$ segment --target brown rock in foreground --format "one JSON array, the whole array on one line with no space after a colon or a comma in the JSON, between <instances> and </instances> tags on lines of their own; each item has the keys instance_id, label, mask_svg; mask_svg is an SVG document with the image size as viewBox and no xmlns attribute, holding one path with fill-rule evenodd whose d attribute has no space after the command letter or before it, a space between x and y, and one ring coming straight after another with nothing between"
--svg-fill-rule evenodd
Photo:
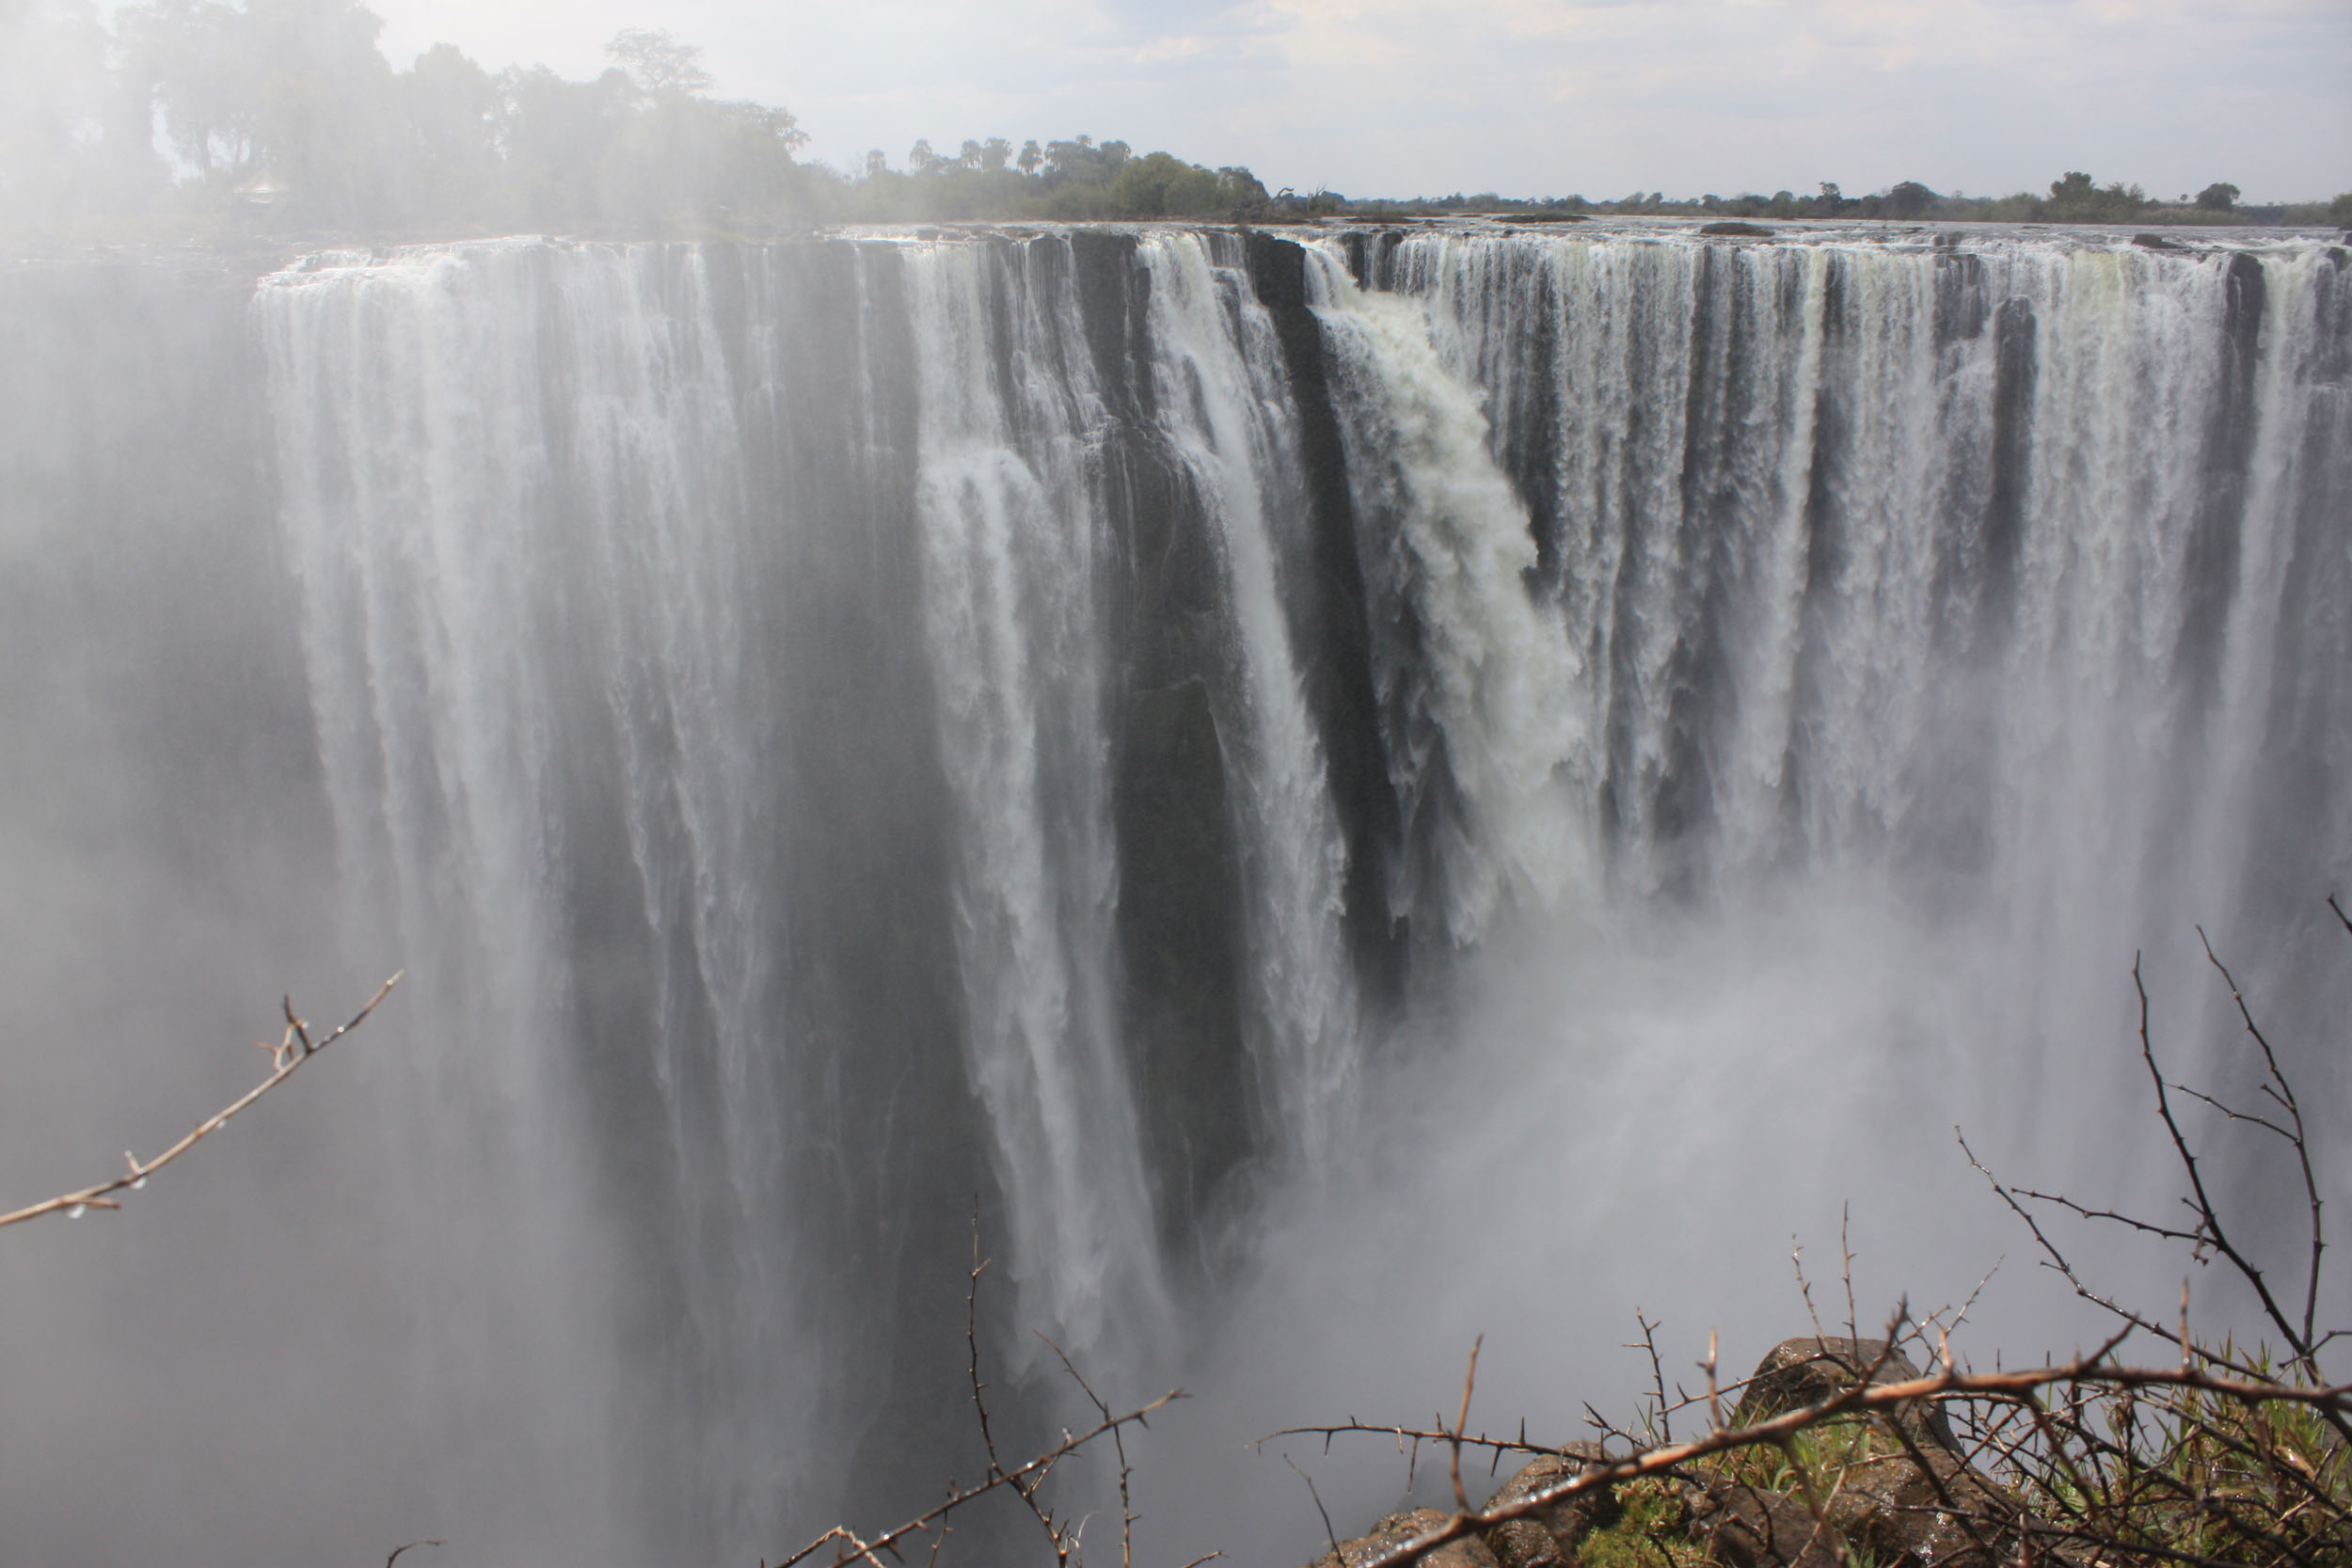
<instances>
[{"instance_id":1,"label":"brown rock in foreground","mask_svg":"<svg viewBox=\"0 0 2352 1568\"><path fill-rule=\"evenodd\" d=\"M1411 1539L1445 1525L1451 1515L1434 1509L1416 1509L1391 1514L1380 1520L1370 1534L1339 1544L1337 1555L1327 1549L1315 1562L1312 1568L1354 1568ZM1414 1568L1500 1568L1494 1554L1475 1536L1470 1536L1408 1560Z\"/></svg>"},{"instance_id":2,"label":"brown rock in foreground","mask_svg":"<svg viewBox=\"0 0 2352 1568\"><path fill-rule=\"evenodd\" d=\"M1489 1528L1484 1538L1501 1568L1575 1568L1577 1542L1592 1528L1606 1527L1620 1512L1613 1491L1602 1487ZM1574 1475L1583 1467L1573 1449L1568 1455L1542 1455L1512 1476L1488 1500L1487 1509L1516 1502L1549 1485Z\"/></svg>"},{"instance_id":3,"label":"brown rock in foreground","mask_svg":"<svg viewBox=\"0 0 2352 1568\"><path fill-rule=\"evenodd\" d=\"M1694 1508L1694 1532L1708 1543L1709 1560L1734 1568L1838 1568L1838 1551L1830 1529L1823 1528L1799 1499L1759 1488L1734 1485L1707 1495Z\"/></svg>"},{"instance_id":4,"label":"brown rock in foreground","mask_svg":"<svg viewBox=\"0 0 2352 1568\"><path fill-rule=\"evenodd\" d=\"M1774 1347L1759 1364L1730 1419L1735 1428L1757 1423L1788 1410L1823 1402L1851 1386L1868 1370L1873 1386L1915 1381L1923 1374L1902 1353L1883 1340L1835 1337L1788 1338ZM1913 1435L1956 1452L1958 1446L1941 1409L1931 1404L1903 1407L1899 1419Z\"/></svg>"}]
</instances>

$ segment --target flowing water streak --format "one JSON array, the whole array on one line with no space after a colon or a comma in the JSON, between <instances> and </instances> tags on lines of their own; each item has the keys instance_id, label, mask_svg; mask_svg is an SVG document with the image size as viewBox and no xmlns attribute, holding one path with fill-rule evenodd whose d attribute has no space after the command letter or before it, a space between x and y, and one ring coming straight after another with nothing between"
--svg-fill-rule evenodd
<instances>
[{"instance_id":1,"label":"flowing water streak","mask_svg":"<svg viewBox=\"0 0 2352 1568\"><path fill-rule=\"evenodd\" d=\"M1154 400L1168 446L1195 476L1208 524L1222 541L1246 710L1236 814L1248 899L1247 942L1256 997L1244 1023L1263 1089L1263 1142L1302 1169L1314 1169L1344 1121L1359 1050L1357 1000L1341 929L1347 853L1333 809L1323 748L1307 706L1281 596L1307 587L1279 581L1271 511L1295 520L1305 514L1295 417L1272 327L1235 259L1217 264L1209 236L1161 232L1143 239L1138 256L1149 276Z\"/></svg>"},{"instance_id":2,"label":"flowing water streak","mask_svg":"<svg viewBox=\"0 0 2352 1568\"><path fill-rule=\"evenodd\" d=\"M2313 249L2265 265L2266 293L2257 398L2257 436L2249 459L2240 590L2231 608L2219 689L2224 720L2206 751L2204 798L2253 803L2209 825L2201 836L2197 883L2245 888L2280 874L2254 819L2266 807L2304 837L2288 852L2290 865L2352 841L2352 791L2338 791L2335 821L2312 811L2316 801L2269 796L2280 768L2274 731L2291 731L2307 751L2326 759L2313 770L2324 778L2352 778L2352 732L2317 715L2295 717L2289 693L2305 681L2333 687L2352 661L2352 598L2344 594L2352 548L2342 529L2345 499L2352 496L2352 295L2344 267ZM2333 616L2305 614L2299 602L2312 594L2337 608Z\"/></svg>"},{"instance_id":3,"label":"flowing water streak","mask_svg":"<svg viewBox=\"0 0 2352 1568\"><path fill-rule=\"evenodd\" d=\"M565 999L545 879L554 859L556 737L535 615L552 433L542 421L543 390L557 374L526 330L530 253L502 249L397 257L380 266L358 256L267 279L254 310L271 360L281 521L290 546L330 795L358 924L388 908L391 940L365 943L404 952L436 1019L469 1021L464 1038L428 1036L408 1119L436 1164L408 1210L435 1232L422 1257L461 1255L480 1242L468 1216L528 1215L507 1243L538 1265L497 1271L493 1297L436 1275L416 1294L433 1360L405 1385L427 1427L567 1434L539 1452L539 1490L558 1496L563 1473L587 1460L604 1401L592 1347L608 1337L595 1293L561 1284L587 1259L584 1155L568 1112ZM471 1490L455 1475L444 1478L459 1499Z\"/></svg>"},{"instance_id":4,"label":"flowing water streak","mask_svg":"<svg viewBox=\"0 0 2352 1568\"><path fill-rule=\"evenodd\" d=\"M627 1396L605 1351L633 1313L659 1316L700 1415L691 1471L697 1503L725 1528L772 1513L774 1455L800 1452L834 1376L796 1350L809 1307L792 1270L803 1200L781 1177L787 1143L826 1137L795 1109L805 1064L771 1015L793 926L760 832L792 762L775 716L746 479L736 381L713 301L710 254L694 247L489 245L320 263L267 280L254 311L272 356L282 525L294 560L327 776L361 947L405 955L425 1021L419 1101L408 1113L431 1159L417 1203L451 1268L496 1252L514 1265L480 1271L516 1297L490 1302L465 1277L421 1286L436 1347L478 1345L483 1366L453 1360L412 1380L463 1427L512 1431L590 1511L612 1488L590 1479L618 1454L587 1456ZM669 1281L648 1286L611 1256L631 1218L653 1216ZM616 1189L591 1129L661 1151L654 1179ZM376 896L391 910L389 931L365 929ZM627 1101L619 1125L596 1104Z\"/></svg>"},{"instance_id":5,"label":"flowing water streak","mask_svg":"<svg viewBox=\"0 0 2352 1568\"><path fill-rule=\"evenodd\" d=\"M733 259L694 246L592 247L552 280L541 306L578 358L564 429L564 473L548 477L564 538L545 540L533 587L551 637L586 691L549 688L538 700L559 712L587 697L590 714L573 739L575 760L609 736L618 816L647 958L640 1006L652 1025L647 1063L658 1086L674 1180L691 1198L661 1218L683 1280L692 1382L715 1387L754 1373L755 1397L715 1401L691 1447L704 1506L734 1528L768 1513L775 1482L753 1453L799 1451L809 1436L790 1405L818 1399L823 1376L792 1354L799 1201L779 1180L799 1052L772 1027L773 976L794 939L786 889L765 875L761 826L795 737L779 734L757 650L764 610L751 588L761 553L747 489L745 435L732 359L741 346L723 341L711 272ZM577 988L596 984L575 944L551 958ZM580 784L571 784L560 810L577 823ZM755 522L798 527L791 516Z\"/></svg>"},{"instance_id":6,"label":"flowing water streak","mask_svg":"<svg viewBox=\"0 0 2352 1568\"><path fill-rule=\"evenodd\" d=\"M1016 248L958 243L910 245L903 253L921 362L918 500L925 542L927 630L939 688L944 747L960 816L959 939L970 1014L965 1046L974 1085L993 1121L1025 1319L1056 1325L1077 1351L1101 1345L1115 1324L1129 1340L1149 1343L1168 1319L1138 1135L1117 1038L1109 942L1119 882L1111 836L1100 578L1104 511L1093 461L1106 414L1093 381L1065 241L1042 239Z\"/></svg>"}]
</instances>

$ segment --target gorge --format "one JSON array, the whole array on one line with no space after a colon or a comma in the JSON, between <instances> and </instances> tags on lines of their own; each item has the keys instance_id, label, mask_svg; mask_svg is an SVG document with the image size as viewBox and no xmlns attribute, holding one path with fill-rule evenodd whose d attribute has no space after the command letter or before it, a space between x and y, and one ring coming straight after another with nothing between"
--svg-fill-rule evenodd
<instances>
[{"instance_id":1,"label":"gorge","mask_svg":"<svg viewBox=\"0 0 2352 1568\"><path fill-rule=\"evenodd\" d=\"M320 1555L444 1533L481 1560L750 1560L972 1473L962 1330L975 1216L992 1257L981 1329L1020 1431L1074 1420L1047 1335L1115 1399L1186 1383L1156 1469L1170 1563L1248 1538L1298 1560L1323 1531L1259 1433L1377 1402L1444 1402L1481 1328L1531 1407L1568 1421L1645 1301L1691 1335L1782 1294L1790 1231L1823 1251L1847 1198L1879 1288L1963 1294L2009 1244L1948 1131L2057 1185L2158 1180L2134 1150L2131 965L2141 949L2187 1062L2218 1038L2193 937L2201 921L2276 1014L2313 1103L2342 1105L2347 971L2317 920L2352 851L2352 270L2326 239L2224 234L2155 249L2099 231L1787 229L1752 240L1637 221L1538 229L1471 222L1272 231L1159 225L856 230L766 244L514 240L318 254L263 271L184 256L20 266L0 277L7 865L10 1180L28 1187L196 1104L280 988L329 1011L403 966L410 986L278 1151L224 1150L217 1192L46 1233L0 1261L20 1322L0 1338L11 1419L0 1495L33 1559ZM166 1489L98 1518L94 1475L135 1426ZM2075 1321L2016 1277L1994 1325L2064 1335ZM1388 1471L1327 1483L1327 1500L1392 1497ZM268 1486L314 1457L321 1480L280 1512Z\"/></svg>"}]
</instances>

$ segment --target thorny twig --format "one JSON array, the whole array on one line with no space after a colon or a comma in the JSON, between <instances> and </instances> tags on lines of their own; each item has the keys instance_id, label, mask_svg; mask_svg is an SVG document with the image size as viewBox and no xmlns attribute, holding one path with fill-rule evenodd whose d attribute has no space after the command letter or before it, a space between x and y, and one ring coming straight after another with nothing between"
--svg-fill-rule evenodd
<instances>
[{"instance_id":1,"label":"thorny twig","mask_svg":"<svg viewBox=\"0 0 2352 1568\"><path fill-rule=\"evenodd\" d=\"M1121 1568L1132 1568L1132 1528L1140 1516L1133 1512L1131 1497L1132 1466L1125 1452L1122 1433L1115 1425L1110 1432L1118 1465L1118 1485L1121 1514ZM1053 1350L1068 1372L1104 1420L1110 1419L1112 1413L1108 1405L1098 1396L1069 1356L1057 1343L1041 1332L1037 1337Z\"/></svg>"},{"instance_id":2,"label":"thorny twig","mask_svg":"<svg viewBox=\"0 0 2352 1568\"><path fill-rule=\"evenodd\" d=\"M958 1510L1000 1488L1012 1490L1043 1528L1059 1566L1076 1563L1085 1519L1065 1526L1038 1495L1058 1462L1109 1435L1119 1455L1122 1522L1122 1568L1131 1568L1131 1529L1137 1517L1129 1508L1130 1469L1121 1434L1128 1426L1149 1427L1149 1417L1187 1395L1180 1387L1124 1413L1113 1414L1057 1344L1040 1334L1101 1415L1097 1424L1075 1435L1064 1430L1061 1443L1009 1469L999 1457L979 1366L976 1305L979 1281L991 1260L981 1256L977 1199L973 1218L973 1252L967 1289L968 1373L976 1415L987 1458L987 1471L981 1482L961 1487L951 1484L946 1497L930 1510L867 1541L847 1526L836 1526L780 1562L776 1568L792 1568L829 1544L837 1544L834 1563L866 1563L870 1568L890 1568L882 1556L898 1557L898 1545L914 1537L932 1535L930 1560L935 1564L948 1530L947 1519ZM1185 1566L1196 1568L1222 1554L1213 1553Z\"/></svg>"},{"instance_id":3,"label":"thorny twig","mask_svg":"<svg viewBox=\"0 0 2352 1568\"><path fill-rule=\"evenodd\" d=\"M1283 1453L1282 1459L1302 1480L1322 1520L1334 1562L1341 1568L1346 1568L1345 1560L1329 1514L1321 1499L1312 1479L1303 1468L1297 1465L1288 1453Z\"/></svg>"},{"instance_id":4,"label":"thorny twig","mask_svg":"<svg viewBox=\"0 0 2352 1568\"><path fill-rule=\"evenodd\" d=\"M1035 1476L1025 1476L1030 1465L1010 1474L1004 1469L995 1443L979 1368L977 1324L977 1296L980 1276L992 1260L981 1258L978 1204L976 1196L973 1222L973 1253L967 1291L967 1321L968 1370L973 1401L988 1463L988 1477L1004 1479L1041 1526L1053 1548L1057 1565L1067 1565L1075 1544L1070 1528L1057 1524L1050 1508L1041 1503L1037 1496L1052 1465L1038 1468Z\"/></svg>"},{"instance_id":5,"label":"thorny twig","mask_svg":"<svg viewBox=\"0 0 2352 1568\"><path fill-rule=\"evenodd\" d=\"M1459 1414L1450 1441L1452 1487L1457 1510L1468 1508L1467 1496L1461 1475L1461 1454L1467 1425L1467 1418L1474 1388L1478 1355L1483 1344L1483 1333L1474 1339L1470 1354Z\"/></svg>"},{"instance_id":6,"label":"thorny twig","mask_svg":"<svg viewBox=\"0 0 2352 1568\"><path fill-rule=\"evenodd\" d=\"M405 970L390 976L354 1016L324 1037L313 1039L305 1022L296 1016L289 997L282 1002L286 1026L280 1043L262 1045L273 1053L273 1069L269 1075L222 1110L198 1123L193 1130L158 1155L143 1162L125 1150L126 1173L107 1181L74 1191L0 1215L0 1228L60 1212L75 1218L88 1209L117 1211L122 1204L111 1195L144 1188L146 1181L284 1082L305 1063L365 1022L405 974Z\"/></svg>"},{"instance_id":7,"label":"thorny twig","mask_svg":"<svg viewBox=\"0 0 2352 1568\"><path fill-rule=\"evenodd\" d=\"M1662 1375L1662 1362L1655 1342L1655 1332L1663 1323L1650 1323L1637 1307L1636 1321L1642 1331L1642 1347L1650 1361L1657 1412L1661 1436L1668 1441L1672 1441L1671 1412L1677 1406L1668 1400Z\"/></svg>"},{"instance_id":8,"label":"thorny twig","mask_svg":"<svg viewBox=\"0 0 2352 1568\"><path fill-rule=\"evenodd\" d=\"M1859 1338L1858 1311L1853 1285L1853 1264L1856 1259L1849 1241L1850 1218L1850 1204L1841 1204L1840 1227L1841 1278L1848 1307L1847 1330L1849 1338ZM1895 1329L1891 1325L1887 1337L1890 1343L1895 1341Z\"/></svg>"},{"instance_id":9,"label":"thorny twig","mask_svg":"<svg viewBox=\"0 0 2352 1568\"><path fill-rule=\"evenodd\" d=\"M1719 1430L1725 1425L1719 1384L1718 1338L1716 1330L1709 1328L1708 1352L1702 1366L1708 1380L1708 1399L1711 1429Z\"/></svg>"},{"instance_id":10,"label":"thorny twig","mask_svg":"<svg viewBox=\"0 0 2352 1568\"><path fill-rule=\"evenodd\" d=\"M1249 1446L1257 1449L1278 1438L1308 1434L1324 1439L1325 1450L1329 1452L1329 1440L1340 1435L1370 1434L1395 1438L1400 1454L1406 1451L1406 1444L1438 1444L1459 1441L1464 1447L1502 1454L1551 1455L1561 1453L1560 1446L1529 1439L1523 1429L1517 1437L1495 1438L1481 1434L1457 1435L1449 1429L1375 1424L1351 1418L1339 1423L1283 1429L1254 1440Z\"/></svg>"},{"instance_id":11,"label":"thorny twig","mask_svg":"<svg viewBox=\"0 0 2352 1568\"><path fill-rule=\"evenodd\" d=\"M875 1568L888 1568L877 1554L895 1553L898 1545L909 1538L931 1532L953 1512L999 1488L1039 1485L1057 1463L1119 1428L1148 1425L1148 1418L1185 1395L1175 1389L1151 1402L1105 1419L1085 1432L1066 1436L1062 1442L1010 1471L993 1470L984 1481L952 1490L942 1503L866 1542L847 1527L836 1526L781 1561L775 1568L793 1568L831 1543L841 1543L847 1549L834 1560L840 1563L864 1561Z\"/></svg>"}]
</instances>

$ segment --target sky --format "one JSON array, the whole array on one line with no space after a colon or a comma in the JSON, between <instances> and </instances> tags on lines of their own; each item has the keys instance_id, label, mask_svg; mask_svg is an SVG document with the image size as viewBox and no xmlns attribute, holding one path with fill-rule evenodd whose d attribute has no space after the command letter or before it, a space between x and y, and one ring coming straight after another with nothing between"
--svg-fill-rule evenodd
<instances>
[{"instance_id":1,"label":"sky","mask_svg":"<svg viewBox=\"0 0 2352 1568\"><path fill-rule=\"evenodd\" d=\"M1112 136L1210 165L1247 164L1270 186L1391 197L1493 190L1508 196L1809 192L1825 180L1854 195L1907 179L1970 195L2038 190L2070 168L2172 198L2227 180L2252 200L2324 198L2352 188L2352 0L996 0L988 5L916 0L374 0L394 65L444 40L490 67L543 62L570 76L602 69L602 44L623 26L658 26L702 46L721 94L788 106L813 138L807 155L848 168L876 147L899 165L918 136L948 150L967 137Z\"/></svg>"}]
</instances>

